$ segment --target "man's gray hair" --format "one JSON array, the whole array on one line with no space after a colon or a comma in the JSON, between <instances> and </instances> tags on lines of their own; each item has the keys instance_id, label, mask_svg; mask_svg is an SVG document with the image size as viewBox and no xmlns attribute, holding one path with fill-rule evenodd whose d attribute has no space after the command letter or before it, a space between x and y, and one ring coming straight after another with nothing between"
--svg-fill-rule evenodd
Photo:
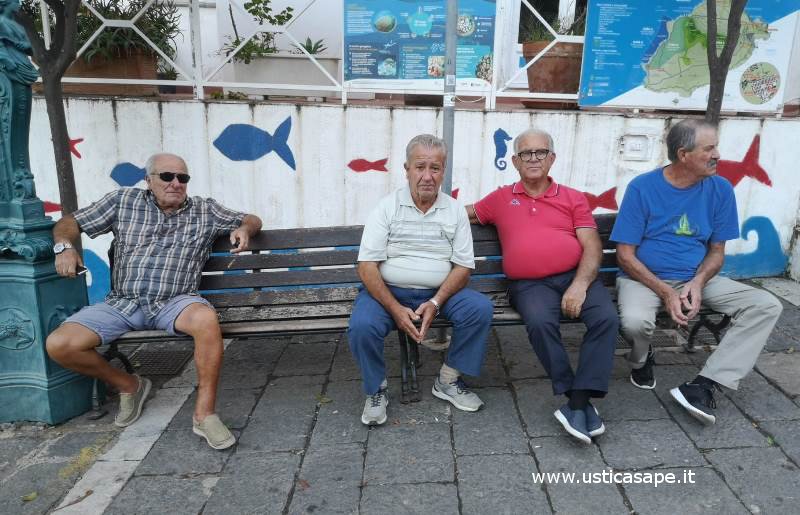
<instances>
[{"instance_id":1,"label":"man's gray hair","mask_svg":"<svg viewBox=\"0 0 800 515\"><path fill-rule=\"evenodd\" d=\"M446 161L448 151L447 146L444 140L434 135L428 134L420 134L411 139L406 148L406 164L410 164L409 163L414 147L421 146L428 149L436 149L441 150Z\"/></svg>"},{"instance_id":2,"label":"man's gray hair","mask_svg":"<svg viewBox=\"0 0 800 515\"><path fill-rule=\"evenodd\" d=\"M548 149L554 152L554 145L552 136L546 131L536 128L532 127L517 135L514 141L514 152L515 154L519 152L519 148L520 142L524 139L529 136L541 136L546 138L548 142Z\"/></svg>"},{"instance_id":3,"label":"man's gray hair","mask_svg":"<svg viewBox=\"0 0 800 515\"><path fill-rule=\"evenodd\" d=\"M704 120L696 119L687 119L679 122L672 126L668 133L666 140L668 156L669 161L673 163L678 162L678 150L682 148L687 151L691 151L695 149L697 131L701 129L707 129L718 130L715 125Z\"/></svg>"},{"instance_id":4,"label":"man's gray hair","mask_svg":"<svg viewBox=\"0 0 800 515\"><path fill-rule=\"evenodd\" d=\"M188 166L183 158L175 154L169 153L157 153L150 156L147 160L144 167L147 175L154 173L154 169L155 163L159 158L164 157L173 157L181 160L184 164L188 172Z\"/></svg>"}]
</instances>

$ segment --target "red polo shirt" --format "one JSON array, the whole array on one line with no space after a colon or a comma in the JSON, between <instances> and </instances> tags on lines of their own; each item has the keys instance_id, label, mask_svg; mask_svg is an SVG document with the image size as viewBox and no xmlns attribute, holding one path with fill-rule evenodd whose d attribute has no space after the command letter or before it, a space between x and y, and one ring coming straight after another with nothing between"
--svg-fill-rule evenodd
<instances>
[{"instance_id":1,"label":"red polo shirt","mask_svg":"<svg viewBox=\"0 0 800 515\"><path fill-rule=\"evenodd\" d=\"M582 247L576 236L576 228L597 228L585 196L574 189L561 185L550 179L551 185L542 195L531 197L519 182L499 188L473 205L480 224L495 224L502 247L504 272L509 279L537 279L565 272L576 268L582 256Z\"/></svg>"}]
</instances>

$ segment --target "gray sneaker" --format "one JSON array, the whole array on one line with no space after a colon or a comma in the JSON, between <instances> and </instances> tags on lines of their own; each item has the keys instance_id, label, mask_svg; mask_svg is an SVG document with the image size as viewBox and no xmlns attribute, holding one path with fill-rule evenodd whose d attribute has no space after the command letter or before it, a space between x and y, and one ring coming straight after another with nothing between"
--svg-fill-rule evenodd
<instances>
[{"instance_id":1,"label":"gray sneaker","mask_svg":"<svg viewBox=\"0 0 800 515\"><path fill-rule=\"evenodd\" d=\"M432 390L434 396L449 402L459 409L464 411L473 412L478 410L485 404L475 393L471 392L460 377L454 382L449 384L445 384L440 381L439 376L435 380Z\"/></svg>"},{"instance_id":2,"label":"gray sneaker","mask_svg":"<svg viewBox=\"0 0 800 515\"><path fill-rule=\"evenodd\" d=\"M119 410L114 422L117 427L126 427L132 424L139 418L144 404L151 390L152 384L149 379L134 375L140 384L137 392L130 394L124 393L120 393L120 397Z\"/></svg>"},{"instance_id":3,"label":"gray sneaker","mask_svg":"<svg viewBox=\"0 0 800 515\"><path fill-rule=\"evenodd\" d=\"M376 394L367 396L361 418L363 424L372 426L377 425L381 425L385 423L387 419L386 409L388 404L388 392L385 380Z\"/></svg>"}]
</instances>

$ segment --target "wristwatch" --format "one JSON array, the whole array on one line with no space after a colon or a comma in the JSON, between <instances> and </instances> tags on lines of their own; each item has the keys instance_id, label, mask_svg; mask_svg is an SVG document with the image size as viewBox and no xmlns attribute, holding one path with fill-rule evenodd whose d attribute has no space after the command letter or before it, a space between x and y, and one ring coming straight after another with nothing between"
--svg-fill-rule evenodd
<instances>
[{"instance_id":1,"label":"wristwatch","mask_svg":"<svg viewBox=\"0 0 800 515\"><path fill-rule=\"evenodd\" d=\"M67 249L71 249L74 248L72 244L68 242L64 243L65 242L58 242L60 243L56 243L53 247L53 251L55 255L57 255L63 252Z\"/></svg>"},{"instance_id":2,"label":"wristwatch","mask_svg":"<svg viewBox=\"0 0 800 515\"><path fill-rule=\"evenodd\" d=\"M440 312L440 306L439 302L434 299L436 298L432 298L427 301L433 304L436 309L436 312L434 316L438 316Z\"/></svg>"}]
</instances>

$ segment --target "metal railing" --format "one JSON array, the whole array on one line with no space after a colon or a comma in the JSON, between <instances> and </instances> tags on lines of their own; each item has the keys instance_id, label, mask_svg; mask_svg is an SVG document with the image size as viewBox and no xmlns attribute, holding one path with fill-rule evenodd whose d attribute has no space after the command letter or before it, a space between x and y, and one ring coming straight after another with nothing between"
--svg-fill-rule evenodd
<instances>
[{"instance_id":1,"label":"metal railing","mask_svg":"<svg viewBox=\"0 0 800 515\"><path fill-rule=\"evenodd\" d=\"M81 56L104 30L116 28L132 30L168 65L184 79L143 79L88 77L63 77L62 83L78 83L167 86L191 86L196 99L202 99L205 95L205 89L210 87L231 89L244 88L269 90L330 92L341 96L341 103L346 104L349 93L379 93L444 95L444 89L433 85L429 88L421 87L388 87L353 85L343 80L342 76L334 77L320 63L315 56L307 51L289 29L319 0L312 0L283 26L261 26L243 40L206 74L204 70L200 8L216 6L199 0L185 0L188 5L191 55L191 68L182 67L154 43L136 24L141 17L157 0L149 0L133 18L126 20L105 18L86 0L82 0L83 5L103 23L77 52L77 57ZM299 84L228 81L215 79L222 69L231 63L237 52L255 37L266 32L274 34L282 34L309 60L322 72L330 84ZM494 109L498 98L538 99L576 101L578 93L553 93L531 92L513 88L512 83L538 61L558 43L583 43L584 37L559 34L527 0L521 0L523 4L553 36L553 40L524 66L514 71L507 80L499 80L501 65L507 57L506 52L516 52L516 45L510 45L502 39L510 29L516 33L517 27L509 26L512 19L513 2L520 0L498 0L497 5L492 66L492 82L483 81L481 86L467 89L457 88L455 93L460 96L483 97L487 109ZM40 0L45 44L50 45L50 22L44 0ZM239 3L231 2L240 13L249 16ZM344 40L342 36L341 47L344 53Z\"/></svg>"}]
</instances>

